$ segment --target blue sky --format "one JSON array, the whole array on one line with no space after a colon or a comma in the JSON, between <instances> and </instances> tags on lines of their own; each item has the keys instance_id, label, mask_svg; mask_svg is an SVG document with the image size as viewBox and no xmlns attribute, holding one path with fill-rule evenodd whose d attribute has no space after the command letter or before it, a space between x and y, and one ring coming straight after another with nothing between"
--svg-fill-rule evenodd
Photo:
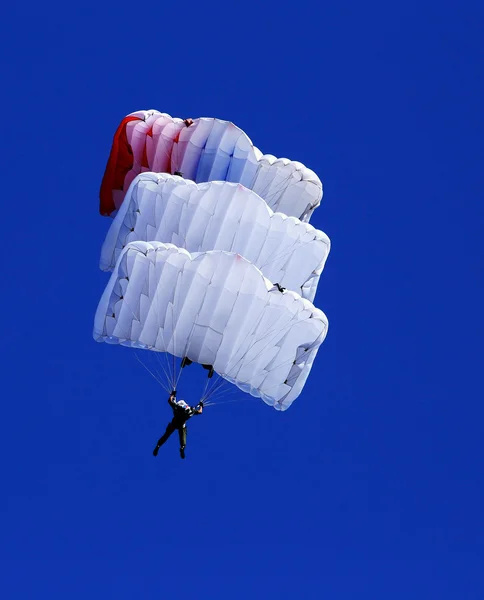
<instances>
[{"instance_id":1,"label":"blue sky","mask_svg":"<svg viewBox=\"0 0 484 600\"><path fill-rule=\"evenodd\" d=\"M483 80L483 6L477 2L334 3L208 2L148 5L109 2L20 4L3 10L1 44L5 60L2 70L3 259L3 273L2 516L0 592L3 598L98 598L276 599L471 600L484 598L482 386ZM324 184L325 198L310 222L330 235L333 247L314 302L327 314L331 325L303 394L283 415L250 398L212 408L190 426L186 461L180 461L174 439L154 459L150 451L171 416L163 392L125 349L92 341L93 314L107 278L96 266L109 222L98 215L98 190L115 127L126 113L150 107L181 117L214 116L235 121L262 151L299 160L317 172ZM187 374L179 390L188 400L198 394L201 379Z\"/></svg>"}]
</instances>

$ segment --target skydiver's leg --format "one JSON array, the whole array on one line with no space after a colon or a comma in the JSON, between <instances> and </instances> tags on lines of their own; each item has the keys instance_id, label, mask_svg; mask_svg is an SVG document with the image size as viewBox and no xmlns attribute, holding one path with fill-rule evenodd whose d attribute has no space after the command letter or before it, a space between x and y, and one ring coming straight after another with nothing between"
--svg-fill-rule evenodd
<instances>
[{"instance_id":1,"label":"skydiver's leg","mask_svg":"<svg viewBox=\"0 0 484 600\"><path fill-rule=\"evenodd\" d=\"M186 444L187 436L187 428L185 424L184 426L178 428L179 435L180 447L180 455L183 460L185 457L185 452L184 452Z\"/></svg>"},{"instance_id":2,"label":"skydiver's leg","mask_svg":"<svg viewBox=\"0 0 484 600\"><path fill-rule=\"evenodd\" d=\"M165 432L161 438L159 439L155 448L153 451L153 455L156 456L158 453L159 448L165 443L170 436L174 431L175 431L176 427L172 420L168 425Z\"/></svg>"}]
</instances>

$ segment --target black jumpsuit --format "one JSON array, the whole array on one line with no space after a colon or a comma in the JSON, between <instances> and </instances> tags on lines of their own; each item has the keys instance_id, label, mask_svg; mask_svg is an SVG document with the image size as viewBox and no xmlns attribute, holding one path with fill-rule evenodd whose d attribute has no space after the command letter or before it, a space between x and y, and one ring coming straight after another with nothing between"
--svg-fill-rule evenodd
<instances>
[{"instance_id":1,"label":"black jumpsuit","mask_svg":"<svg viewBox=\"0 0 484 600\"><path fill-rule=\"evenodd\" d=\"M168 401L173 410L174 416L168 425L164 434L158 441L157 445L153 453L156 457L159 448L164 444L175 430L179 431L180 453L184 459L184 450L186 445L187 435L187 431L186 422L194 415L200 414L200 410L196 407L191 407L185 404L181 405L170 397Z\"/></svg>"}]
</instances>

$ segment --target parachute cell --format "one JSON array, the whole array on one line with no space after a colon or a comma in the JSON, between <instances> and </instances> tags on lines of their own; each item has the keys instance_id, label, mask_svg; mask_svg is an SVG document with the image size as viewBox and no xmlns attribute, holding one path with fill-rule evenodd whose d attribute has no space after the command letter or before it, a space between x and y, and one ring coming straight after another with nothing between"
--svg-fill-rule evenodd
<instances>
[{"instance_id":1,"label":"parachute cell","mask_svg":"<svg viewBox=\"0 0 484 600\"><path fill-rule=\"evenodd\" d=\"M182 173L185 178L198 182L218 180L240 183L260 195L274 211L282 212L307 222L322 198L322 184L315 173L298 162L262 154L243 131L230 122L212 118L182 120L154 110L135 112L123 119L116 132L100 190L100 213L107 216L118 210L131 183L138 174L149 171L172 173Z\"/></svg>"},{"instance_id":2,"label":"parachute cell","mask_svg":"<svg viewBox=\"0 0 484 600\"><path fill-rule=\"evenodd\" d=\"M224 182L213 182L201 184L166 174L145 173L136 177L129 189L124 201L111 226L102 249L100 267L104 270L112 270L123 248L131 241L157 241L174 244L191 252L201 252L211 250L223 250L240 254L259 268L267 278L312 300L315 295L319 278L330 249L330 240L325 234L306 223L280 213L274 213L258 195L239 184Z\"/></svg>"},{"instance_id":3,"label":"parachute cell","mask_svg":"<svg viewBox=\"0 0 484 600\"><path fill-rule=\"evenodd\" d=\"M158 242L135 242L127 245L121 254L102 297L95 316L94 337L99 341L164 352L213 367L217 373L240 388L280 410L286 410L302 390L319 347L327 333L327 320L324 313L293 292L280 293L253 264L237 254L218 251L190 254L187 250Z\"/></svg>"}]
</instances>

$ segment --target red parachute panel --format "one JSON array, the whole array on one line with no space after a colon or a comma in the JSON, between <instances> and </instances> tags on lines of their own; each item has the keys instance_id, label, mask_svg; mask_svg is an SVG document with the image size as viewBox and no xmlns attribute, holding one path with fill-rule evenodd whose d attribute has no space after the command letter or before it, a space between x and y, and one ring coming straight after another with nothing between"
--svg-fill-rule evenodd
<instances>
[{"instance_id":1,"label":"red parachute panel","mask_svg":"<svg viewBox=\"0 0 484 600\"><path fill-rule=\"evenodd\" d=\"M132 168L134 162L132 150L127 138L126 127L129 122L143 120L135 116L127 116L122 120L115 133L110 153L101 185L100 192L100 213L104 216L110 216L116 209L113 198L113 190L123 190L124 183L126 175Z\"/></svg>"}]
</instances>

